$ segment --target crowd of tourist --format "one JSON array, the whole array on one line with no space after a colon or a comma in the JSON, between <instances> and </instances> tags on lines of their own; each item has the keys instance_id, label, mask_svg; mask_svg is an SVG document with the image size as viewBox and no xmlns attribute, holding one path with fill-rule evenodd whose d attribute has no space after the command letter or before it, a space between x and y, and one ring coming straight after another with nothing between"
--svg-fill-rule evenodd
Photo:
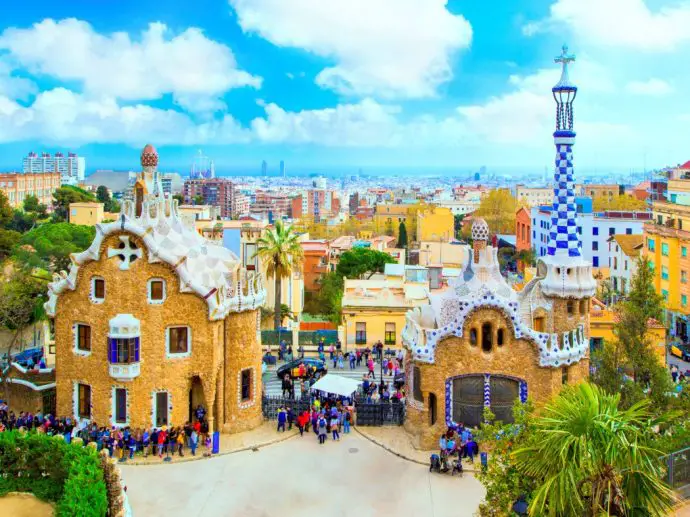
<instances>
[{"instance_id":1,"label":"crowd of tourist","mask_svg":"<svg viewBox=\"0 0 690 517\"><path fill-rule=\"evenodd\" d=\"M457 458L458 470L462 471L461 464L462 459L467 459L473 464L474 458L479 452L478 445L473 436L472 431L461 423L457 426L447 428L446 433L442 434L439 440L439 455L432 455L431 462L431 468L435 467L434 462L439 461L438 468L442 471L448 471L449 467L448 463L449 459L453 457Z\"/></svg>"},{"instance_id":2,"label":"crowd of tourist","mask_svg":"<svg viewBox=\"0 0 690 517\"><path fill-rule=\"evenodd\" d=\"M280 407L277 414L277 432L290 431L295 425L299 430L300 436L304 436L305 432L309 434L311 430L318 439L320 444L324 444L330 434L333 441L340 441L340 433L349 434L352 425L354 408L349 404L349 400L345 398L320 398L316 397L309 411L305 410L297 415L290 406Z\"/></svg>"},{"instance_id":3,"label":"crowd of tourist","mask_svg":"<svg viewBox=\"0 0 690 517\"><path fill-rule=\"evenodd\" d=\"M181 426L161 426L148 429L110 426L100 426L96 423L79 422L70 417L59 418L49 414L22 412L15 414L4 401L0 401L0 431L11 430L23 430L29 432L45 433L50 436L61 435L68 443L79 439L84 446L94 442L98 450L107 449L110 455L122 461L133 459L135 455L164 457L168 458L173 455L183 456L186 450L194 456L200 448L205 456L211 454L212 441L203 406L197 406L193 422L187 422Z\"/></svg>"}]
</instances>

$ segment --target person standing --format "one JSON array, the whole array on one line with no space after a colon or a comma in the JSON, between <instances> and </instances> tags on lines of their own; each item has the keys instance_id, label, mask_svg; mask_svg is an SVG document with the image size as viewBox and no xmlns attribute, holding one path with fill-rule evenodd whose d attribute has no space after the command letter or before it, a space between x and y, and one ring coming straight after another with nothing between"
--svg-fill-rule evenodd
<instances>
[{"instance_id":1,"label":"person standing","mask_svg":"<svg viewBox=\"0 0 690 517\"><path fill-rule=\"evenodd\" d=\"M351 418L352 420L351 412L347 409L345 409L344 413L343 430L344 434L349 434L350 432Z\"/></svg>"},{"instance_id":2,"label":"person standing","mask_svg":"<svg viewBox=\"0 0 690 517\"><path fill-rule=\"evenodd\" d=\"M287 416L288 430L289 432L292 428L293 424L295 420L295 416L294 412L291 407L287 407Z\"/></svg>"},{"instance_id":3,"label":"person standing","mask_svg":"<svg viewBox=\"0 0 690 517\"><path fill-rule=\"evenodd\" d=\"M321 415L318 420L318 432L317 430L318 435L319 443L324 444L326 439L327 431L327 422L325 416Z\"/></svg>"},{"instance_id":4,"label":"person standing","mask_svg":"<svg viewBox=\"0 0 690 517\"><path fill-rule=\"evenodd\" d=\"M287 413L285 409L281 406L278 411L277 415L278 419L277 432L281 431L285 432L285 426L287 418Z\"/></svg>"},{"instance_id":5,"label":"person standing","mask_svg":"<svg viewBox=\"0 0 690 517\"><path fill-rule=\"evenodd\" d=\"M339 432L338 428L339 424L337 415L330 418L330 424L333 440L335 441L339 441Z\"/></svg>"}]
</instances>

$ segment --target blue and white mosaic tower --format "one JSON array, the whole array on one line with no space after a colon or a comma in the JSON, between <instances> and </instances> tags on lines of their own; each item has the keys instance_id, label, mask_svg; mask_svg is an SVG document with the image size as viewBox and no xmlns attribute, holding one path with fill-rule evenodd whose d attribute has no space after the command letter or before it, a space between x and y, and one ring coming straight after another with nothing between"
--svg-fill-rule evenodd
<instances>
[{"instance_id":1,"label":"blue and white mosaic tower","mask_svg":"<svg viewBox=\"0 0 690 517\"><path fill-rule=\"evenodd\" d=\"M596 289L596 283L592 276L591 264L585 261L581 255L581 242L578 229L572 149L576 135L573 122L573 105L578 89L569 79L568 66L576 58L568 53L568 48L564 44L561 55L555 57L555 62L561 64L562 70L560 80L552 89L552 94L556 103L556 129L553 134L556 151L554 179L554 195L551 225L548 246L548 254L541 259L542 268L540 276L542 276L541 287L543 293L548 296L582 299L592 296Z\"/></svg>"},{"instance_id":2,"label":"blue and white mosaic tower","mask_svg":"<svg viewBox=\"0 0 690 517\"><path fill-rule=\"evenodd\" d=\"M552 218L548 248L548 254L552 256L559 252L566 253L571 257L580 257L581 242L577 230L577 215L574 188L574 178L572 152L576 134L573 129L573 102L577 94L577 87L570 82L567 65L575 60L575 56L568 54L568 48L564 45L562 49L562 54L555 58L555 62L562 64L562 74L560 80L552 89L553 96L557 104L556 123L556 130L553 134L557 152L555 160L554 191Z\"/></svg>"}]
</instances>

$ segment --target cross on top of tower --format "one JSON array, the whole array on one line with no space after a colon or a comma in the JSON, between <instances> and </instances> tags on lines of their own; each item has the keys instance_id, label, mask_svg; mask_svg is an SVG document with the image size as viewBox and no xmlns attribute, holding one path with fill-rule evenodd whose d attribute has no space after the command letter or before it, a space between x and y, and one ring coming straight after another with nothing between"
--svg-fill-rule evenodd
<instances>
[{"instance_id":1,"label":"cross on top of tower","mask_svg":"<svg viewBox=\"0 0 690 517\"><path fill-rule=\"evenodd\" d=\"M570 83L568 72L568 64L575 61L575 55L571 54L568 54L568 47L564 44L562 48L562 53L554 58L554 62L562 64L562 72L561 77L559 81L554 88L574 88L574 85Z\"/></svg>"}]
</instances>

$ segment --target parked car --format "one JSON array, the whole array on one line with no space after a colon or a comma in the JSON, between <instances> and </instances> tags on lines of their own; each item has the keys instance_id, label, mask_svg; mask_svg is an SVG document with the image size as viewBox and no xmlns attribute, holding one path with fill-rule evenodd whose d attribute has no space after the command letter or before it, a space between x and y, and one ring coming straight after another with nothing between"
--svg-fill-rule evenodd
<instances>
[{"instance_id":1,"label":"parked car","mask_svg":"<svg viewBox=\"0 0 690 517\"><path fill-rule=\"evenodd\" d=\"M670 351L671 355L675 356L685 361L690 362L690 345L677 343L671 344Z\"/></svg>"},{"instance_id":2,"label":"parked car","mask_svg":"<svg viewBox=\"0 0 690 517\"><path fill-rule=\"evenodd\" d=\"M307 367L307 371L312 370L316 367L316 374L319 378L327 373L327 368L324 361L314 358L303 358L301 359L296 359L287 363L286 363L277 369L277 375L281 380L287 373L292 379L300 378L299 371L299 366L302 362Z\"/></svg>"},{"instance_id":3,"label":"parked car","mask_svg":"<svg viewBox=\"0 0 690 517\"><path fill-rule=\"evenodd\" d=\"M43 348L31 348L23 351L14 355L12 361L17 363L25 368L31 365L31 366L39 364L40 361L43 356Z\"/></svg>"}]
</instances>

